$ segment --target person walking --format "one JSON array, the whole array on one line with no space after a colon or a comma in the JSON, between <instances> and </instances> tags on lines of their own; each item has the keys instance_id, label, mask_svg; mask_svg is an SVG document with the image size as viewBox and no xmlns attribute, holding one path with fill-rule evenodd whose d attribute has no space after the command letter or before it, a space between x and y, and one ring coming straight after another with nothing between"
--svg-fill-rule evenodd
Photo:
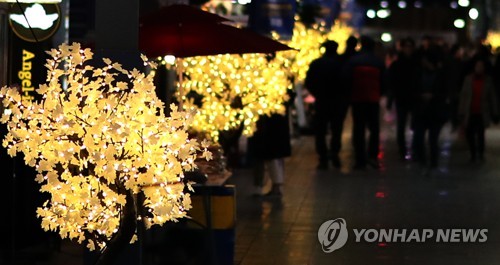
<instances>
[{"instance_id":1,"label":"person walking","mask_svg":"<svg viewBox=\"0 0 500 265\"><path fill-rule=\"evenodd\" d=\"M416 106L412 115L413 119L414 136L413 139L414 160L421 163L422 166L428 166L429 169L435 169L438 165L439 151L438 142L441 129L447 118L446 100L448 94L444 83L442 69L442 63L439 52L434 46L421 55L421 65L418 74L416 93ZM430 164L427 165L427 160L425 144L425 139L427 132L430 152Z\"/></svg>"},{"instance_id":2,"label":"person walking","mask_svg":"<svg viewBox=\"0 0 500 265\"><path fill-rule=\"evenodd\" d=\"M485 129L490 125L491 121L498 122L498 109L494 83L492 78L487 70L489 67L489 62L479 59L474 62L474 72L466 77L463 86L460 97L459 114L465 126L465 131L470 153L470 161L474 162L478 159L484 162L485 138Z\"/></svg>"},{"instance_id":3,"label":"person walking","mask_svg":"<svg viewBox=\"0 0 500 265\"><path fill-rule=\"evenodd\" d=\"M341 168L341 162L339 156L339 152L341 149L341 141L343 126L349 104L348 93L341 82L341 61L337 53L338 43L334 41L327 41L321 45L325 48L325 52L322 57L315 60L310 64L305 81L305 87L315 97L313 124L315 135L315 145L317 154L319 158L318 169L323 170L328 168L329 157L331 157L333 166L337 168ZM331 131L330 149L328 152L326 137L329 127Z\"/></svg>"},{"instance_id":4,"label":"person walking","mask_svg":"<svg viewBox=\"0 0 500 265\"><path fill-rule=\"evenodd\" d=\"M459 118L458 111L461 91L465 75L465 63L463 59L463 50L461 46L455 43L451 48L445 59L444 64L444 73L446 89L448 94L449 105L450 109L450 119L452 126L452 130L454 131L458 128L459 124Z\"/></svg>"},{"instance_id":5,"label":"person walking","mask_svg":"<svg viewBox=\"0 0 500 265\"><path fill-rule=\"evenodd\" d=\"M378 156L379 150L380 119L379 115L380 111L379 103L382 92L385 67L383 60L378 57L374 54L375 47L375 43L373 39L364 35L360 39L361 47L361 51L350 59L346 64L344 68L344 75L345 81L351 92L351 105L353 124L352 138L355 154L355 169L364 169L367 164L375 168L379 168ZM367 149L366 146L365 132L367 128L370 134Z\"/></svg>"},{"instance_id":6,"label":"person walking","mask_svg":"<svg viewBox=\"0 0 500 265\"><path fill-rule=\"evenodd\" d=\"M341 62L343 63L347 62L350 58L357 54L357 50L356 50L358 43L358 39L354 36L349 36L349 37L346 41L346 45L345 50L340 56Z\"/></svg>"},{"instance_id":7,"label":"person walking","mask_svg":"<svg viewBox=\"0 0 500 265\"><path fill-rule=\"evenodd\" d=\"M415 84L417 72L418 62L414 54L415 44L412 39L403 39L400 43L401 50L398 55L398 58L393 62L389 68L389 92L388 109L392 108L392 102L395 102L397 121L397 131L396 135L399 152L400 160L407 160L408 154L406 135L406 128L415 104Z\"/></svg>"},{"instance_id":8,"label":"person walking","mask_svg":"<svg viewBox=\"0 0 500 265\"><path fill-rule=\"evenodd\" d=\"M282 196L283 192L283 186L285 175L285 167L284 158L291 156L291 144L289 122L289 116L287 111L285 115L275 114L269 116L261 115L257 123L257 129L253 136L248 139L248 151L251 156L252 161L254 165L254 194L259 196L264 195ZM272 182L272 190L268 193L264 193L263 189L266 182L266 172L268 173ZM288 102L286 106L288 110Z\"/></svg>"}]
</instances>

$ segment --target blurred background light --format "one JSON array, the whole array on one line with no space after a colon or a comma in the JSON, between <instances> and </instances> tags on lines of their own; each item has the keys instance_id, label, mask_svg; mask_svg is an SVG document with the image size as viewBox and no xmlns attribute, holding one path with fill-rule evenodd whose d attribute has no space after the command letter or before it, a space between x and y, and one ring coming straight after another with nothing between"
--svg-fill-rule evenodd
<instances>
[{"instance_id":1,"label":"blurred background light","mask_svg":"<svg viewBox=\"0 0 500 265\"><path fill-rule=\"evenodd\" d=\"M407 3L404 1L399 1L398 3L398 7L402 9L406 8L407 7Z\"/></svg>"},{"instance_id":2,"label":"blurred background light","mask_svg":"<svg viewBox=\"0 0 500 265\"><path fill-rule=\"evenodd\" d=\"M477 9L475 8L471 8L469 11L469 17L473 20L475 20L479 17L479 13Z\"/></svg>"},{"instance_id":3,"label":"blurred background light","mask_svg":"<svg viewBox=\"0 0 500 265\"><path fill-rule=\"evenodd\" d=\"M176 57L172 55L166 55L164 58L164 60L167 64L172 65L174 65L176 61Z\"/></svg>"},{"instance_id":4,"label":"blurred background light","mask_svg":"<svg viewBox=\"0 0 500 265\"><path fill-rule=\"evenodd\" d=\"M389 2L387 1L382 1L381 0L380 5L382 8L387 8L389 6Z\"/></svg>"},{"instance_id":5,"label":"blurred background light","mask_svg":"<svg viewBox=\"0 0 500 265\"><path fill-rule=\"evenodd\" d=\"M414 3L414 7L417 8L422 8L423 6L422 2L420 1L415 1Z\"/></svg>"},{"instance_id":6,"label":"blurred background light","mask_svg":"<svg viewBox=\"0 0 500 265\"><path fill-rule=\"evenodd\" d=\"M462 7L468 7L470 5L470 1L468 0L458 0L458 5L460 5Z\"/></svg>"},{"instance_id":7,"label":"blurred background light","mask_svg":"<svg viewBox=\"0 0 500 265\"><path fill-rule=\"evenodd\" d=\"M376 12L374 10L370 9L368 10L367 10L366 14L368 18L372 18L372 19L376 17Z\"/></svg>"},{"instance_id":8,"label":"blurred background light","mask_svg":"<svg viewBox=\"0 0 500 265\"><path fill-rule=\"evenodd\" d=\"M237 0L238 4L245 5L251 3L251 0Z\"/></svg>"},{"instance_id":9,"label":"blurred background light","mask_svg":"<svg viewBox=\"0 0 500 265\"><path fill-rule=\"evenodd\" d=\"M462 19L457 19L454 21L454 25L455 27L460 29L465 27L465 21Z\"/></svg>"},{"instance_id":10,"label":"blurred background light","mask_svg":"<svg viewBox=\"0 0 500 265\"><path fill-rule=\"evenodd\" d=\"M376 14L377 16L378 17L383 19L389 17L390 15L390 11L386 9L382 9L378 10Z\"/></svg>"},{"instance_id":11,"label":"blurred background light","mask_svg":"<svg viewBox=\"0 0 500 265\"><path fill-rule=\"evenodd\" d=\"M392 35L389 33L383 33L381 36L381 40L384 42L391 42L392 40Z\"/></svg>"},{"instance_id":12,"label":"blurred background light","mask_svg":"<svg viewBox=\"0 0 500 265\"><path fill-rule=\"evenodd\" d=\"M457 9L458 7L458 3L456 1L452 1L450 4L450 7L453 9Z\"/></svg>"}]
</instances>

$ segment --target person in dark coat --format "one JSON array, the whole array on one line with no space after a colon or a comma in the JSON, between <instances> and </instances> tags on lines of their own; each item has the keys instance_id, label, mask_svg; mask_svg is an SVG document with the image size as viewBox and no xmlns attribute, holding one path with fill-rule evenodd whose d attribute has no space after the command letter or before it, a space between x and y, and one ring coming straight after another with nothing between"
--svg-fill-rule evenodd
<instances>
[{"instance_id":1,"label":"person in dark coat","mask_svg":"<svg viewBox=\"0 0 500 265\"><path fill-rule=\"evenodd\" d=\"M333 165L339 169L341 165L339 155L338 155L341 148L341 140L343 125L346 115L349 101L348 97L349 93L341 81L341 62L337 52L338 44L334 41L326 41L322 46L326 49L323 56L315 60L310 65L306 77L305 86L315 99L314 108L315 106L314 120L315 146L319 158L318 169L328 169L328 157L331 157ZM328 128L330 128L331 132L330 151L328 151L326 139Z\"/></svg>"},{"instance_id":2,"label":"person in dark coat","mask_svg":"<svg viewBox=\"0 0 500 265\"><path fill-rule=\"evenodd\" d=\"M408 151L407 149L406 136L406 127L414 107L415 103L415 85L418 63L414 53L414 41L411 39L403 39L401 42L401 51L398 55L398 57L391 65L388 71L389 73L389 103L387 107L390 109L393 101L395 103L397 119L397 142L399 150L399 155L402 160L406 160Z\"/></svg>"},{"instance_id":3,"label":"person in dark coat","mask_svg":"<svg viewBox=\"0 0 500 265\"><path fill-rule=\"evenodd\" d=\"M342 63L343 63L347 62L350 58L357 54L357 50L356 49L358 44L358 40L355 36L351 36L347 39L346 43L346 47L344 53L341 54L340 57Z\"/></svg>"},{"instance_id":4,"label":"person in dark coat","mask_svg":"<svg viewBox=\"0 0 500 265\"><path fill-rule=\"evenodd\" d=\"M428 166L432 169L438 166L439 151L438 142L441 129L448 117L447 104L446 106L447 92L443 77L441 56L438 50L434 47L422 54L421 61L417 77L416 99L416 103L413 114L413 120L414 136L413 140L414 160L420 162L423 166L427 166L427 160L425 144L425 138L427 132L430 152L430 163Z\"/></svg>"},{"instance_id":5,"label":"person in dark coat","mask_svg":"<svg viewBox=\"0 0 500 265\"><path fill-rule=\"evenodd\" d=\"M448 94L450 109L450 118L453 130L457 130L459 123L459 117L458 112L460 95L465 75L465 71L466 67L463 58L463 50L461 46L455 43L452 47L448 55L445 60L444 65L444 74L446 89Z\"/></svg>"},{"instance_id":6,"label":"person in dark coat","mask_svg":"<svg viewBox=\"0 0 500 265\"><path fill-rule=\"evenodd\" d=\"M288 112L284 115L276 114L269 116L260 116L257 125L257 129L253 136L248 139L248 146L254 165L254 186L256 195L264 195L263 190L265 182L265 172L268 172L273 183L273 187L269 195L276 195L281 196L283 191L282 187L284 180L284 158L291 156L291 150L289 118Z\"/></svg>"},{"instance_id":7,"label":"person in dark coat","mask_svg":"<svg viewBox=\"0 0 500 265\"><path fill-rule=\"evenodd\" d=\"M355 169L361 169L365 168L367 164L375 168L379 168L378 158L379 148L380 119L379 115L380 111L379 103L384 85L385 65L383 61L374 54L375 44L374 40L366 36L361 36L360 41L362 46L361 51L347 62L344 68L344 77L351 92L351 106L353 122L353 127L352 138L355 154ZM368 147L367 149L365 135L366 127L370 133Z\"/></svg>"}]
</instances>

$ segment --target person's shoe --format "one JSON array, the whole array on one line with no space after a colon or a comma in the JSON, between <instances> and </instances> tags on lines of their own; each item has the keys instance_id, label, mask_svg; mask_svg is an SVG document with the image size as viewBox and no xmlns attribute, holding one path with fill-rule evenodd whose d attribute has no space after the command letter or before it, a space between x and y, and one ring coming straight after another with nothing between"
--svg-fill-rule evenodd
<instances>
[{"instance_id":1,"label":"person's shoe","mask_svg":"<svg viewBox=\"0 0 500 265\"><path fill-rule=\"evenodd\" d=\"M381 166L380 165L378 161L379 160L373 159L369 159L367 163L373 168L376 169L380 169Z\"/></svg>"},{"instance_id":2,"label":"person's shoe","mask_svg":"<svg viewBox=\"0 0 500 265\"><path fill-rule=\"evenodd\" d=\"M282 189L282 185L280 184L273 184L271 191L264 195L267 197L281 197L283 194Z\"/></svg>"},{"instance_id":3,"label":"person's shoe","mask_svg":"<svg viewBox=\"0 0 500 265\"><path fill-rule=\"evenodd\" d=\"M320 161L316 168L319 170L327 170L328 168L328 163L323 161Z\"/></svg>"},{"instance_id":4,"label":"person's shoe","mask_svg":"<svg viewBox=\"0 0 500 265\"><path fill-rule=\"evenodd\" d=\"M332 164L336 169L340 169L341 167L341 162L339 157L337 156L339 155L336 155L332 157Z\"/></svg>"},{"instance_id":5,"label":"person's shoe","mask_svg":"<svg viewBox=\"0 0 500 265\"><path fill-rule=\"evenodd\" d=\"M401 161L405 161L407 160L407 156L408 154L406 150L407 149L400 149L399 152L399 158Z\"/></svg>"},{"instance_id":6,"label":"person's shoe","mask_svg":"<svg viewBox=\"0 0 500 265\"><path fill-rule=\"evenodd\" d=\"M265 195L263 189L263 187L258 186L254 186L254 190L252 194L252 196L257 197L259 197Z\"/></svg>"}]
</instances>

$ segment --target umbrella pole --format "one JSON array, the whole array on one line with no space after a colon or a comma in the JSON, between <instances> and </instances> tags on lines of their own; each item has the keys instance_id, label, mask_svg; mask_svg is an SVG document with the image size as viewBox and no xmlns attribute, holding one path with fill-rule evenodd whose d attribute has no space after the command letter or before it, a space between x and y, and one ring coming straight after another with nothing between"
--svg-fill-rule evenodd
<instances>
[{"instance_id":1,"label":"umbrella pole","mask_svg":"<svg viewBox=\"0 0 500 265\"><path fill-rule=\"evenodd\" d=\"M178 64L177 71L178 75L179 83L178 91L180 96L179 104L179 108L182 112L183 108L184 95L183 82L183 60L182 58L178 58Z\"/></svg>"}]
</instances>

